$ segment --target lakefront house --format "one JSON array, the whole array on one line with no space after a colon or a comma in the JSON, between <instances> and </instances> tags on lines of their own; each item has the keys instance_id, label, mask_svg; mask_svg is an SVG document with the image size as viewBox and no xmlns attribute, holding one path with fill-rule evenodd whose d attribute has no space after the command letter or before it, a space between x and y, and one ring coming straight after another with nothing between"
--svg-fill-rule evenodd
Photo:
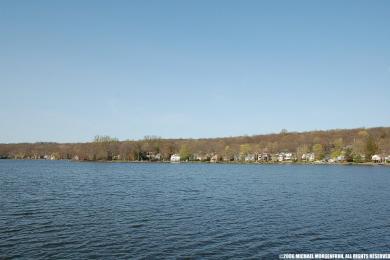
<instances>
[{"instance_id":1,"label":"lakefront house","mask_svg":"<svg viewBox=\"0 0 390 260\"><path fill-rule=\"evenodd\" d=\"M172 154L174 155L171 155L170 160L172 162L180 162L180 155L176 154Z\"/></svg>"},{"instance_id":2,"label":"lakefront house","mask_svg":"<svg viewBox=\"0 0 390 260\"><path fill-rule=\"evenodd\" d=\"M335 162L344 162L345 160L345 156L346 155L342 154L340 155L335 158Z\"/></svg>"},{"instance_id":3,"label":"lakefront house","mask_svg":"<svg viewBox=\"0 0 390 260\"><path fill-rule=\"evenodd\" d=\"M212 157L208 154L204 153L196 153L198 154L194 154L193 157L195 161L210 161L210 157Z\"/></svg>"},{"instance_id":4,"label":"lakefront house","mask_svg":"<svg viewBox=\"0 0 390 260\"><path fill-rule=\"evenodd\" d=\"M382 162L382 157L380 155L374 154L376 155L373 155L371 159L373 161L371 162L378 163Z\"/></svg>"},{"instance_id":5,"label":"lakefront house","mask_svg":"<svg viewBox=\"0 0 390 260\"><path fill-rule=\"evenodd\" d=\"M149 161L160 161L162 157L160 153L151 152L147 152L146 157L147 157Z\"/></svg>"},{"instance_id":6,"label":"lakefront house","mask_svg":"<svg viewBox=\"0 0 390 260\"><path fill-rule=\"evenodd\" d=\"M247 162L254 162L256 159L256 155L254 154L247 154L244 159L246 163Z\"/></svg>"},{"instance_id":7,"label":"lakefront house","mask_svg":"<svg viewBox=\"0 0 390 260\"><path fill-rule=\"evenodd\" d=\"M223 157L223 161L226 162L234 161L234 155L224 155Z\"/></svg>"},{"instance_id":8,"label":"lakefront house","mask_svg":"<svg viewBox=\"0 0 390 260\"><path fill-rule=\"evenodd\" d=\"M293 160L293 154L289 152L281 152L274 155L274 160L278 162L291 161Z\"/></svg>"},{"instance_id":9,"label":"lakefront house","mask_svg":"<svg viewBox=\"0 0 390 260\"><path fill-rule=\"evenodd\" d=\"M389 155L384 158L385 163L390 163L390 155Z\"/></svg>"},{"instance_id":10,"label":"lakefront house","mask_svg":"<svg viewBox=\"0 0 390 260\"><path fill-rule=\"evenodd\" d=\"M221 157L217 154L215 154L211 156L210 161L211 162L216 163L216 162L220 161Z\"/></svg>"},{"instance_id":11,"label":"lakefront house","mask_svg":"<svg viewBox=\"0 0 390 260\"><path fill-rule=\"evenodd\" d=\"M267 162L271 160L271 155L267 153L259 153L257 159L257 160L261 162L261 161L263 162Z\"/></svg>"},{"instance_id":12,"label":"lakefront house","mask_svg":"<svg viewBox=\"0 0 390 260\"><path fill-rule=\"evenodd\" d=\"M303 160L301 161L306 161L313 162L315 159L315 154L313 153L307 153L303 154L301 158Z\"/></svg>"}]
</instances>

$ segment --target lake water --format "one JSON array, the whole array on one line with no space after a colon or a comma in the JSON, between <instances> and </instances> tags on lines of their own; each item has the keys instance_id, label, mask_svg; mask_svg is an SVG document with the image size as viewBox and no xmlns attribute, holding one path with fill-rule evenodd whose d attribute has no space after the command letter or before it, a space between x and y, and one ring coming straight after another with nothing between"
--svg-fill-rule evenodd
<instances>
[{"instance_id":1,"label":"lake water","mask_svg":"<svg viewBox=\"0 0 390 260\"><path fill-rule=\"evenodd\" d=\"M22 161L0 160L0 257L43 258L102 258L106 259L129 258L255 258L272 259L283 253L390 253L390 167L287 165L173 164L109 163L83 163L60 161Z\"/></svg>"}]
</instances>

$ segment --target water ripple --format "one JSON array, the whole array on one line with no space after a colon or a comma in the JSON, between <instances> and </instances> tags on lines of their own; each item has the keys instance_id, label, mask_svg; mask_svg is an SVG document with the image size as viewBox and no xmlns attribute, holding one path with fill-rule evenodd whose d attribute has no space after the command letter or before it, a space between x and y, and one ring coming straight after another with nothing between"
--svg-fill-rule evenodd
<instances>
[{"instance_id":1,"label":"water ripple","mask_svg":"<svg viewBox=\"0 0 390 260\"><path fill-rule=\"evenodd\" d=\"M297 252L385 252L390 246L390 225L388 221L390 210L389 169L382 167L360 167L294 166L182 164L112 164L35 161L5 161L0 161L0 258L71 258L130 259L192 258L223 259L227 258L272 259L282 253Z\"/></svg>"}]
</instances>

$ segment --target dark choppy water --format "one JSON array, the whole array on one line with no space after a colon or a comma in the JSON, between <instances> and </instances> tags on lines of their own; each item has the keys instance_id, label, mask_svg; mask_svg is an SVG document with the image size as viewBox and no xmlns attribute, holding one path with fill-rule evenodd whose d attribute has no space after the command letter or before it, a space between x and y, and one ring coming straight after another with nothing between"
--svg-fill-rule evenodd
<instances>
[{"instance_id":1,"label":"dark choppy water","mask_svg":"<svg viewBox=\"0 0 390 260\"><path fill-rule=\"evenodd\" d=\"M141 164L77 163L58 161L17 161L1 160L0 165L0 257L53 258L183 258L277 258L280 253L300 253L304 252L337 253L361 252L388 253L390 246L390 167L256 165L174 164Z\"/></svg>"}]
</instances>

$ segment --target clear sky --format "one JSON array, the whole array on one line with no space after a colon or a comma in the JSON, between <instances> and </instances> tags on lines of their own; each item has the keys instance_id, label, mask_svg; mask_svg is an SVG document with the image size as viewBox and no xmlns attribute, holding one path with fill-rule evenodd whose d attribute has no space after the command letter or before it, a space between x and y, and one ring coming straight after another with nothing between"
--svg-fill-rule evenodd
<instances>
[{"instance_id":1,"label":"clear sky","mask_svg":"<svg viewBox=\"0 0 390 260\"><path fill-rule=\"evenodd\" d=\"M109 135L124 139L139 139L146 135L157 135L163 137L210 137L260 134L278 132L285 127L290 131L381 126L390 126L390 1L230 1L226 0L158 1L69 1L34 1L2 0L0 6L0 142L22 142L49 141L68 142L89 141L96 135Z\"/></svg>"}]
</instances>

